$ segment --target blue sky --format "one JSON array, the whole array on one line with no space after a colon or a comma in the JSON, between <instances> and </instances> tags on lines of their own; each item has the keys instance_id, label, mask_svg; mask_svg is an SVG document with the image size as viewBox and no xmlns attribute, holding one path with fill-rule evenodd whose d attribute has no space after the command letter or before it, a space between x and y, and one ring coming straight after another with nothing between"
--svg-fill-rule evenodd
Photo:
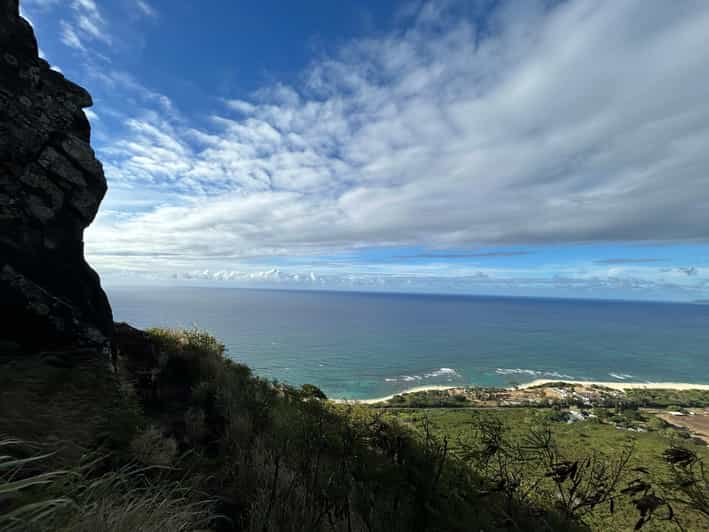
<instances>
[{"instance_id":1,"label":"blue sky","mask_svg":"<svg viewBox=\"0 0 709 532\"><path fill-rule=\"evenodd\" d=\"M181 284L681 300L709 299L709 63L700 51L709 48L709 3L700 0L683 2L605 1L301 1L23 0L20 7L36 29L42 53L52 65L93 93L93 143L105 169L110 189L95 223L86 231L86 253L106 284Z\"/></svg>"}]
</instances>

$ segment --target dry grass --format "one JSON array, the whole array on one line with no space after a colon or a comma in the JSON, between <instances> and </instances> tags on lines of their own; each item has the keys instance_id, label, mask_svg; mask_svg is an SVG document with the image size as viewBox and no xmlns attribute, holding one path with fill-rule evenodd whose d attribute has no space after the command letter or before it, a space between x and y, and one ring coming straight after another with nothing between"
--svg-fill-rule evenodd
<instances>
[{"instance_id":1,"label":"dry grass","mask_svg":"<svg viewBox=\"0 0 709 532\"><path fill-rule=\"evenodd\" d=\"M42 466L52 454L26 455L35 451L36 447L19 440L5 439L0 442L0 529L9 532L135 532L193 531L204 528L213 517L210 510L212 501L195 499L194 492L189 484L167 478L175 470L157 467L128 466L102 474L97 473L103 462L100 458L66 470L42 471Z\"/></svg>"}]
</instances>

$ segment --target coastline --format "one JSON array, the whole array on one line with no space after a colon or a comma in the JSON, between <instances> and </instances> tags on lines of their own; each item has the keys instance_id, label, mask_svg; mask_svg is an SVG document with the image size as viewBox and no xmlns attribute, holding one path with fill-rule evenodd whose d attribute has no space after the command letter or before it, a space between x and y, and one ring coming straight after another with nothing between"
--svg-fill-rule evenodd
<instances>
[{"instance_id":1,"label":"coastline","mask_svg":"<svg viewBox=\"0 0 709 532\"><path fill-rule=\"evenodd\" d=\"M709 384L702 384L667 382L658 382L644 383L634 382L590 381L555 379L537 379L517 386L517 389L525 389L555 383L560 383L590 386L598 386L621 391L629 389L643 389L686 390L694 390L709 391ZM424 385L407 389L400 392L377 398L361 399L332 399L332 402L343 404L375 404L388 401L398 395L429 391L437 391L458 390L476 386L472 385L463 386L437 385ZM514 389L512 386L506 389Z\"/></svg>"},{"instance_id":2,"label":"coastline","mask_svg":"<svg viewBox=\"0 0 709 532\"><path fill-rule=\"evenodd\" d=\"M433 385L432 385L423 385L407 389L403 391L378 398L362 399L332 399L332 401L336 403L353 404L374 404L387 401L398 395L420 392L431 391L443 391L455 389L467 388L468 386Z\"/></svg>"},{"instance_id":3,"label":"coastline","mask_svg":"<svg viewBox=\"0 0 709 532\"><path fill-rule=\"evenodd\" d=\"M678 383L674 382L641 382L593 381L570 380L548 379L536 379L536 380L520 385L519 388L524 389L547 384L561 382L568 384L591 386L596 385L616 390L637 389L653 389L676 390L696 390L709 391L709 384Z\"/></svg>"}]
</instances>

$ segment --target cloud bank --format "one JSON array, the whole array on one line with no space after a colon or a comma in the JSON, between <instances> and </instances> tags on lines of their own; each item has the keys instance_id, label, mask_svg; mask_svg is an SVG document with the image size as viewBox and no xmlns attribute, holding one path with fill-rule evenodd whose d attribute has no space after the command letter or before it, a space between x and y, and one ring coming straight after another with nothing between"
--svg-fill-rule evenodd
<instances>
[{"instance_id":1,"label":"cloud bank","mask_svg":"<svg viewBox=\"0 0 709 532\"><path fill-rule=\"evenodd\" d=\"M503 2L491 13L466 8L468 3L429 1L402 13L398 30L373 38L354 41L314 61L295 85L276 84L214 104L206 121L182 115L170 98L142 86L125 72L94 73L96 82L130 96L134 110L117 114L123 129L99 148L112 187L101 215L87 234L87 248L98 267L188 275L208 263L211 272L236 271L240 260L254 256L317 256L373 247L421 247L432 250L429 259L445 258L447 249L612 242L706 242L709 233L709 63L702 52L709 43L709 4L701 1L667 2L573 0L566 2ZM106 46L109 33L99 30L104 22L93 0L76 0L65 37L67 46L81 47L88 38ZM641 259L609 259L598 265L609 279L615 265L640 266ZM148 3L135 2L146 16L154 12ZM448 258L477 256L450 252Z\"/></svg>"},{"instance_id":2,"label":"cloud bank","mask_svg":"<svg viewBox=\"0 0 709 532\"><path fill-rule=\"evenodd\" d=\"M284 249L289 252L366 245L421 244L439 246L519 243L706 239L709 228L709 150L709 65L701 53L709 33L709 7L706 3L656 4L633 2L569 2L552 9L516 9L511 5L492 14L483 31L472 20L452 21L443 7L430 3L418 12L409 29L382 38L353 42L333 57L316 62L304 76L303 87L268 86L251 101L229 101L211 117L210 129L189 128L160 113L131 118L125 122L131 134L104 153L112 182L120 186L147 183L193 196L177 205L159 207L116 225L103 224L92 233L92 244L151 249L194 251L195 246L216 254Z\"/></svg>"}]
</instances>

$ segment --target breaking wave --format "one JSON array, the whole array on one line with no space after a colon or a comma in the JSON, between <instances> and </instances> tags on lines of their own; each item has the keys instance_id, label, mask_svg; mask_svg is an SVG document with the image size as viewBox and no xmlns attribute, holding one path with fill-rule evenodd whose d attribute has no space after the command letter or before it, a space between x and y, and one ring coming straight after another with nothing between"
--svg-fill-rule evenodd
<instances>
[{"instance_id":1,"label":"breaking wave","mask_svg":"<svg viewBox=\"0 0 709 532\"><path fill-rule=\"evenodd\" d=\"M461 376L455 369L443 367L436 370L420 375L404 375L394 378L384 378L385 382L416 382L434 378L446 378L449 382L456 378L460 378Z\"/></svg>"},{"instance_id":2,"label":"breaking wave","mask_svg":"<svg viewBox=\"0 0 709 532\"><path fill-rule=\"evenodd\" d=\"M497 368L495 372L499 375L528 375L535 378L552 378L576 380L575 376L560 373L556 371L537 370L518 368Z\"/></svg>"},{"instance_id":3,"label":"breaking wave","mask_svg":"<svg viewBox=\"0 0 709 532\"><path fill-rule=\"evenodd\" d=\"M633 379L634 377L633 375L629 374L609 373L608 375L613 378L620 380Z\"/></svg>"}]
</instances>

